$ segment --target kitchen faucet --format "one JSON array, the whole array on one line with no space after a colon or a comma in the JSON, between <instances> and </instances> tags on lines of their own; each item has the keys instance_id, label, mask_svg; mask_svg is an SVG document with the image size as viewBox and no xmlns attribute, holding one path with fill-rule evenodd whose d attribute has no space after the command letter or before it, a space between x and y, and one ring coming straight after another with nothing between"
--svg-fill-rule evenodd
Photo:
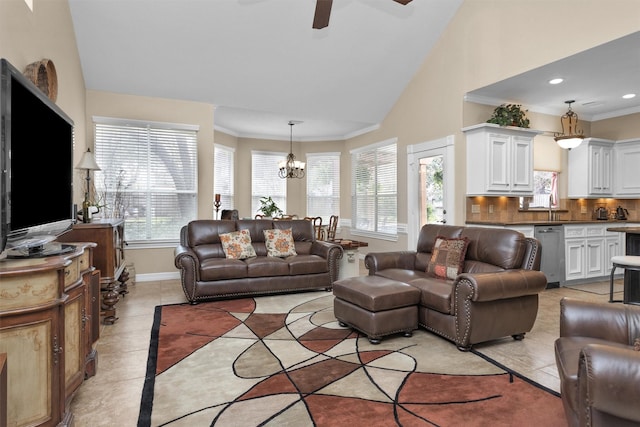
<instances>
[{"instance_id":1,"label":"kitchen faucet","mask_svg":"<svg viewBox=\"0 0 640 427\"><path fill-rule=\"evenodd\" d=\"M553 204L553 194L550 194L549 197L549 203L548 220L551 221L557 220L555 213L552 208Z\"/></svg>"}]
</instances>

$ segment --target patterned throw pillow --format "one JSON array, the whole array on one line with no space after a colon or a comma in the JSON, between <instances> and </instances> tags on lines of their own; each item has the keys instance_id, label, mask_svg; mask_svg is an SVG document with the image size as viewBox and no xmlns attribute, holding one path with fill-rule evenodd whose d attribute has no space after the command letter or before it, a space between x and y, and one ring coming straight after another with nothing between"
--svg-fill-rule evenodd
<instances>
[{"instance_id":1,"label":"patterned throw pillow","mask_svg":"<svg viewBox=\"0 0 640 427\"><path fill-rule=\"evenodd\" d=\"M251 239L249 230L242 230L238 231L221 234L219 235L226 258L231 259L244 259L254 257L256 257L256 253L251 243Z\"/></svg>"},{"instance_id":2,"label":"patterned throw pillow","mask_svg":"<svg viewBox=\"0 0 640 427\"><path fill-rule=\"evenodd\" d=\"M457 275L461 273L464 266L464 261L469 241L467 238L447 238L442 236L438 236L435 242L431 259L427 267L427 273L431 273L438 277L451 279L455 279Z\"/></svg>"},{"instance_id":3,"label":"patterned throw pillow","mask_svg":"<svg viewBox=\"0 0 640 427\"><path fill-rule=\"evenodd\" d=\"M268 252L266 256L275 257L283 257L297 255L296 251L291 228L287 229L278 229L264 230L265 244Z\"/></svg>"}]
</instances>

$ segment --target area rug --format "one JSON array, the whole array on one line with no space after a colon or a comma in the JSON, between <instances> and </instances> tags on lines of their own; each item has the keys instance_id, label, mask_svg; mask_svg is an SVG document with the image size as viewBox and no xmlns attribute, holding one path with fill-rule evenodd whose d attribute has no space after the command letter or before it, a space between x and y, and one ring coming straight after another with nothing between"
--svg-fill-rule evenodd
<instances>
[{"instance_id":1,"label":"area rug","mask_svg":"<svg viewBox=\"0 0 640 427\"><path fill-rule=\"evenodd\" d=\"M458 351L453 343L422 330L415 331L412 337L394 336L383 339L379 345L373 345L363 336L339 325L333 315L333 296L325 291L202 303L196 305L182 304L156 307L138 426L347 426L351 427L366 426L566 426L561 400L558 394L478 354Z\"/></svg>"}]
</instances>

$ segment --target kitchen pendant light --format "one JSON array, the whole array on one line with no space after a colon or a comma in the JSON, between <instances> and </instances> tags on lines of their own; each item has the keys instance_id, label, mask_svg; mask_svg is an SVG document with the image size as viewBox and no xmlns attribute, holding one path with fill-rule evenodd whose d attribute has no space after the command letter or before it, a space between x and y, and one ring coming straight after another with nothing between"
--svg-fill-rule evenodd
<instances>
[{"instance_id":1,"label":"kitchen pendant light","mask_svg":"<svg viewBox=\"0 0 640 427\"><path fill-rule=\"evenodd\" d=\"M585 137L583 133L577 129L578 116L571 108L571 104L576 101L572 100L565 101L568 106L568 110L561 118L562 133L555 133L554 139L561 148L569 150L578 147Z\"/></svg>"},{"instance_id":2,"label":"kitchen pendant light","mask_svg":"<svg viewBox=\"0 0 640 427\"><path fill-rule=\"evenodd\" d=\"M290 131L290 152L287 156L286 160L280 161L278 165L279 169L279 177L284 179L289 178L296 178L300 179L305 177L305 163L296 160L293 153L292 142L292 130L294 125L303 122L289 121Z\"/></svg>"}]
</instances>

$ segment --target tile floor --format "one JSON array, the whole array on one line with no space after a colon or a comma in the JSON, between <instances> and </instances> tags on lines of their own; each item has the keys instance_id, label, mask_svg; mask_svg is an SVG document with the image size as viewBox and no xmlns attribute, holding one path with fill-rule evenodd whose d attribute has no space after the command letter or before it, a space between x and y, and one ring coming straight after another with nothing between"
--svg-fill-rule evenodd
<instances>
[{"instance_id":1,"label":"tile floor","mask_svg":"<svg viewBox=\"0 0 640 427\"><path fill-rule=\"evenodd\" d=\"M83 383L75 395L71 407L76 427L123 426L133 426L137 424L141 394L145 377L151 326L155 307L159 305L186 302L178 279L173 281L139 282L129 286L130 292L116 305L118 320L114 325L102 325L100 338L97 344L98 360L97 374ZM564 296L596 301L608 301L608 296L563 287L544 291L541 295L539 313L533 329L522 341L514 341L509 337L499 341L475 346L476 349L503 364L554 390L559 391L559 386L552 344L558 335L559 301ZM361 267L361 274L366 274L366 270Z\"/></svg>"}]
</instances>

